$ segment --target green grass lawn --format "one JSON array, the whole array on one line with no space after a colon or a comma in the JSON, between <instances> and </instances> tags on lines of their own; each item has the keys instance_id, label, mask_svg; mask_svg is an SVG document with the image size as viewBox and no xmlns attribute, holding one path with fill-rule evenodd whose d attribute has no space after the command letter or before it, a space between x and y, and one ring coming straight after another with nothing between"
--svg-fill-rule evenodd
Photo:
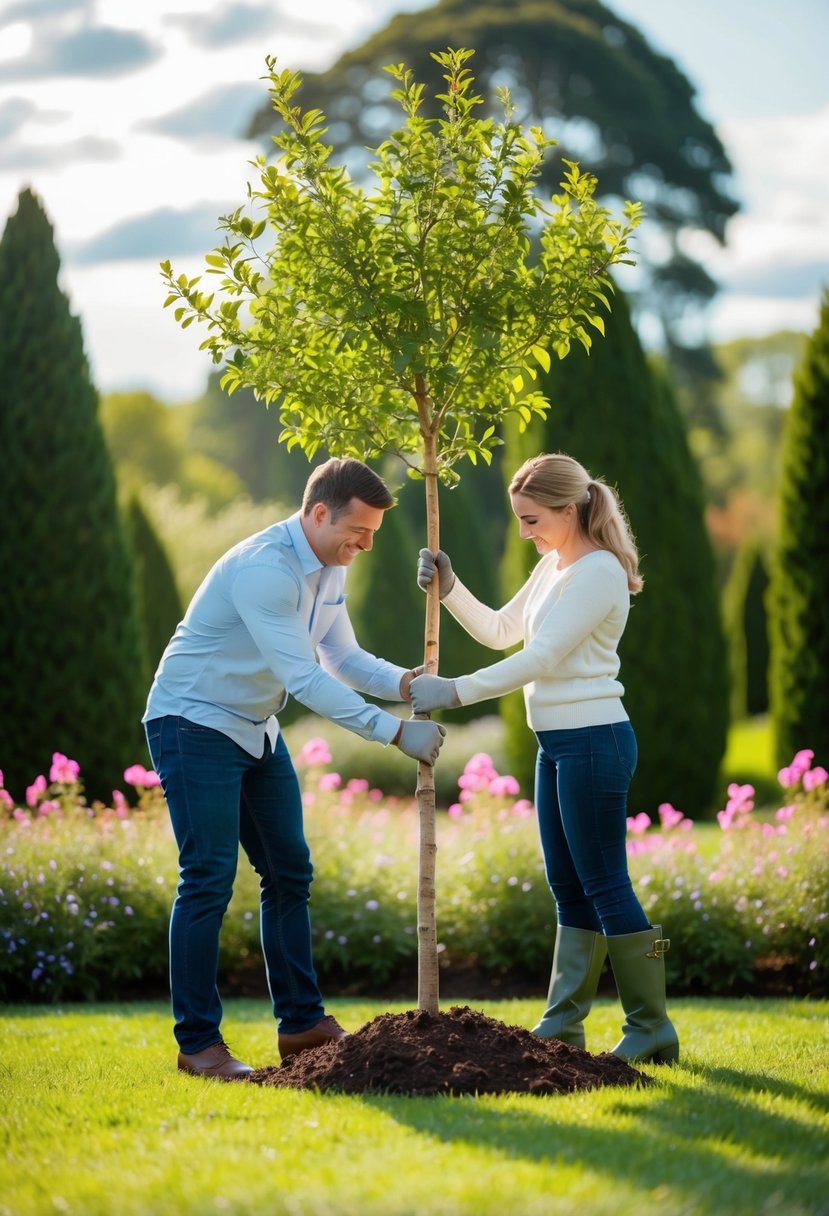
<instances>
[{"instance_id":1,"label":"green grass lawn","mask_svg":"<svg viewBox=\"0 0 829 1216\"><path fill-rule=\"evenodd\" d=\"M671 1004L683 1045L682 1063L671 1070L648 1065L658 1084L643 1090L610 1089L565 1096L460 1098L347 1097L205 1081L176 1073L168 1009L163 1003L4 1009L2 1015L0 1212L5 1216L58 1213L82 1216L202 1216L206 1213L262 1213L292 1216L420 1216L424 1214L556 1214L786 1216L829 1214L829 1002L686 1000ZM224 1033L241 1056L257 1066L276 1061L273 1027L263 1002L236 1000L227 1002ZM597 1052L612 1046L621 1018L617 1003L600 1000L588 1024L588 1046ZM532 1026L540 1002L474 1002L474 1007L512 1024ZM350 1030L381 1013L408 1007L334 1000L328 1006Z\"/></svg>"}]
</instances>

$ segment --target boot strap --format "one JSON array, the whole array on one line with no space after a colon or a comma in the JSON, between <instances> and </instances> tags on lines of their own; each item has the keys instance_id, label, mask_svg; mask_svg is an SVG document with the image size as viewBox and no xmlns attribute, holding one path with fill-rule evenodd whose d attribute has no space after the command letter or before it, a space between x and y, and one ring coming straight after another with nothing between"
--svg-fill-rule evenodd
<instances>
[{"instance_id":1,"label":"boot strap","mask_svg":"<svg viewBox=\"0 0 829 1216\"><path fill-rule=\"evenodd\" d=\"M659 958L668 952L670 945L670 939L666 938L660 938L653 941L651 950L646 953L646 957L651 958Z\"/></svg>"}]
</instances>

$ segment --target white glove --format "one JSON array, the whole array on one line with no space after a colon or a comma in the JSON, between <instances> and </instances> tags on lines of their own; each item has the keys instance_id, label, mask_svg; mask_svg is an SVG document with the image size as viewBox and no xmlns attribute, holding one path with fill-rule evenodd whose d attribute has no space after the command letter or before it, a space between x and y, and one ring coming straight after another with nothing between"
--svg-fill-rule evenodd
<instances>
[{"instance_id":1,"label":"white glove","mask_svg":"<svg viewBox=\"0 0 829 1216\"><path fill-rule=\"evenodd\" d=\"M407 755L430 765L435 763L446 733L445 727L429 721L409 720L403 723L395 744Z\"/></svg>"},{"instance_id":2,"label":"white glove","mask_svg":"<svg viewBox=\"0 0 829 1216\"><path fill-rule=\"evenodd\" d=\"M409 687L412 705L415 712L419 714L429 713L435 710L457 708L461 703L456 690L455 681L437 676L425 674L413 679Z\"/></svg>"},{"instance_id":3,"label":"white glove","mask_svg":"<svg viewBox=\"0 0 829 1216\"><path fill-rule=\"evenodd\" d=\"M428 549L420 550L417 572L417 581L422 590L427 591L435 575L439 577L439 597L441 601L451 590L455 581L455 577L450 560L447 554L440 549L434 554Z\"/></svg>"}]
</instances>

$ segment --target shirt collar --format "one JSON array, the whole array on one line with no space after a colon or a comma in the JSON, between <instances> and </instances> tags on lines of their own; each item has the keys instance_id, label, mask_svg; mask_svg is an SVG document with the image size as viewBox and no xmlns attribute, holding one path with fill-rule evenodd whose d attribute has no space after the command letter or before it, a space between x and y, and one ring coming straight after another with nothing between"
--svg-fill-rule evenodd
<instances>
[{"instance_id":1,"label":"shirt collar","mask_svg":"<svg viewBox=\"0 0 829 1216\"><path fill-rule=\"evenodd\" d=\"M286 528L292 544L301 564L303 575L307 576L323 568L323 564L313 551L304 532L301 522L301 511L297 512L286 520Z\"/></svg>"}]
</instances>

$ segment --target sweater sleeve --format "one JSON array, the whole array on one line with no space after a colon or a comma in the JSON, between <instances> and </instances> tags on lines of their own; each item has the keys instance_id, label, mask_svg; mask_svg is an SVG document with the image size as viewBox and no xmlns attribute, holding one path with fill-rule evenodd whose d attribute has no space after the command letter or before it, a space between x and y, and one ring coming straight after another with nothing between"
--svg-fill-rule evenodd
<instances>
[{"instance_id":1,"label":"sweater sleeve","mask_svg":"<svg viewBox=\"0 0 829 1216\"><path fill-rule=\"evenodd\" d=\"M454 679L460 702L465 705L506 694L537 680L554 676L558 666L565 657L585 640L613 609L616 599L616 581L605 567L588 567L576 572L551 594L549 607L540 613L536 631L531 641L520 651L474 673Z\"/></svg>"},{"instance_id":2,"label":"sweater sleeve","mask_svg":"<svg viewBox=\"0 0 829 1216\"><path fill-rule=\"evenodd\" d=\"M515 596L499 610L490 608L477 599L456 576L454 585L442 602L463 627L476 641L490 648L504 650L523 640L523 609L529 590L531 579L527 581Z\"/></svg>"}]
</instances>

